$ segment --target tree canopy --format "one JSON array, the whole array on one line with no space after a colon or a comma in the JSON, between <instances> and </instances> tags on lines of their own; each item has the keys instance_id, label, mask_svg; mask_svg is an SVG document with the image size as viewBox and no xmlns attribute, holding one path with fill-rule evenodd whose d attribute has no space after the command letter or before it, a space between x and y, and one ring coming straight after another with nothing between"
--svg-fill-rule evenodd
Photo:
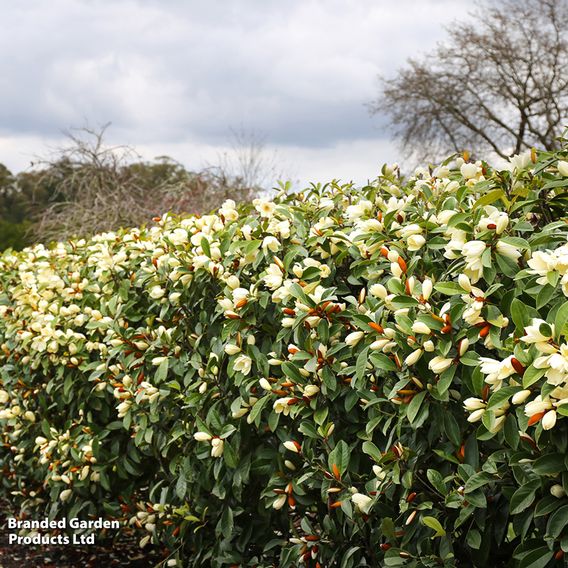
<instances>
[{"instance_id":1,"label":"tree canopy","mask_svg":"<svg viewBox=\"0 0 568 568\"><path fill-rule=\"evenodd\" d=\"M391 78L381 78L381 94L371 105L372 112L386 114L394 133L409 155L432 159L443 157L449 153L466 149L481 153L492 152L503 158L535 146L550 150L558 146L557 139L568 121L568 77L565 71L568 66L568 2L564 0L505 0L494 4L483 3L465 20L449 27L447 40L425 57L413 58Z\"/></svg>"}]
</instances>

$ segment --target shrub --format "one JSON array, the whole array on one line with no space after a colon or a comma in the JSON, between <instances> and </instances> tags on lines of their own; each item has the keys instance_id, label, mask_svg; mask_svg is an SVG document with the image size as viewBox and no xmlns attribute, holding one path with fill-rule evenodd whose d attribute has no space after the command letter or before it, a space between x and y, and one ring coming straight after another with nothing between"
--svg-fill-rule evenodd
<instances>
[{"instance_id":1,"label":"shrub","mask_svg":"<svg viewBox=\"0 0 568 568\"><path fill-rule=\"evenodd\" d=\"M486 163L460 158L402 180L397 169L384 167L378 180L363 188L330 183L237 209L230 200L214 215L176 219L166 215L153 227L102 234L93 238L5 253L0 259L1 411L3 491L29 515L106 516L140 526L142 546L152 539L167 545L184 566L410 566L499 565L542 566L559 559L568 546L567 390L568 250L564 210L568 163L558 154L530 152L513 158L509 170L492 170Z\"/></svg>"}]
</instances>

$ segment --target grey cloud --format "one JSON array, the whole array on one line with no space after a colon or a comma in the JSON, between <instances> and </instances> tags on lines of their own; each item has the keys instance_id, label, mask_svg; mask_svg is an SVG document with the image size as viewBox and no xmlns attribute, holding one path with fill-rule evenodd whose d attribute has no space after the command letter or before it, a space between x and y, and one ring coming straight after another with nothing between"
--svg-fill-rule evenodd
<instances>
[{"instance_id":1,"label":"grey cloud","mask_svg":"<svg viewBox=\"0 0 568 568\"><path fill-rule=\"evenodd\" d=\"M3 6L0 40L0 137L20 136L57 137L61 129L82 124L112 122L114 135L135 143L156 145L187 142L217 145L226 140L229 127L241 127L265 134L268 143L281 146L328 148L352 140L388 138L380 119L371 119L364 105L376 95L378 72L389 74L409 56L431 47L442 35L441 25L464 12L465 0L359 0L232 1L132 0L30 0Z\"/></svg>"}]
</instances>

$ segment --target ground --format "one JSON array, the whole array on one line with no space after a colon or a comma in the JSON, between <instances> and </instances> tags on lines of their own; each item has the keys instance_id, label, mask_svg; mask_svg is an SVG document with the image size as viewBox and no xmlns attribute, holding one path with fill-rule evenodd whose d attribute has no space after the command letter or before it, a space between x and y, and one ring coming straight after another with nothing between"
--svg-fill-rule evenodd
<instances>
[{"instance_id":1,"label":"ground","mask_svg":"<svg viewBox=\"0 0 568 568\"><path fill-rule=\"evenodd\" d=\"M128 528L121 529L116 540L100 535L97 540L97 544L92 546L32 546L8 544L8 530L5 526L6 513L0 511L0 568L111 568L115 567L126 568L149 568L162 566L161 562L167 555L167 551L163 551L156 547L148 546L141 550L138 544L140 533ZM8 511L9 507L0 505L3 511Z\"/></svg>"}]
</instances>

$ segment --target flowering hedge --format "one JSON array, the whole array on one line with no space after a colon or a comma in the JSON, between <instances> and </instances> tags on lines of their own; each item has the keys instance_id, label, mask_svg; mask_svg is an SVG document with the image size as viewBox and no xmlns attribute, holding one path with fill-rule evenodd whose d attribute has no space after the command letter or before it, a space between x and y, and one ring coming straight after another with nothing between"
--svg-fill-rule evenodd
<instances>
[{"instance_id":1,"label":"flowering hedge","mask_svg":"<svg viewBox=\"0 0 568 568\"><path fill-rule=\"evenodd\" d=\"M566 153L529 152L512 158L509 169L500 170L460 157L433 170L421 169L404 181L395 167L385 167L376 181L362 188L333 183L290 194L285 187L274 201L259 200L242 208L228 200L215 215L177 219L165 215L153 225L0 256L0 407L2 492L32 518L39 515L117 518L140 528L142 547L150 540L168 545L171 565L198 566L397 566L512 565L536 568L557 563L568 546L568 342L568 226L564 216L568 184Z\"/></svg>"}]
</instances>

